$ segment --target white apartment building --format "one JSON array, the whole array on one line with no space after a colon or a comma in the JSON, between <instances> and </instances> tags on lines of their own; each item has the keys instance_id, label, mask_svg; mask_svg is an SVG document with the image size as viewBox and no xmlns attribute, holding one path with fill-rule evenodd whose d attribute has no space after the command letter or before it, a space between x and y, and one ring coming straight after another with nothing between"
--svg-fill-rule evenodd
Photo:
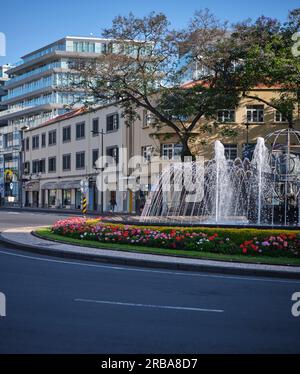
<instances>
[{"instance_id":1,"label":"white apartment building","mask_svg":"<svg viewBox=\"0 0 300 374\"><path fill-rule=\"evenodd\" d=\"M53 118L66 112L66 106L80 101L80 94L68 91L70 74L74 73L72 66L75 61L87 59L118 52L119 46L117 42L109 39L90 37L67 36L63 38L25 55L20 62L8 68L6 73L9 78L4 84L5 92L1 104L5 110L0 111L0 125L5 124L0 133L0 169L4 171L0 176L0 185L4 192L4 201L6 205L20 205L20 185L19 180L21 164L19 159L22 130L25 126L32 127L37 126ZM123 53L135 53L133 51L125 49ZM4 177L10 175L9 179Z\"/></svg>"},{"instance_id":2,"label":"white apartment building","mask_svg":"<svg viewBox=\"0 0 300 374\"><path fill-rule=\"evenodd\" d=\"M101 212L101 196L103 200L103 211L109 211L111 207L111 199L116 201L115 212L138 212L145 201L145 197L142 192L133 190L129 187L120 191L119 185L120 181L128 183L133 177L128 177L132 170L129 166L128 161L132 156L143 155L148 161L155 152L159 152L159 147L148 134L153 130L148 126L146 112L130 127L126 126L122 117L120 108L114 105L109 105L87 111L83 109L78 109L58 117L38 126L24 131L22 161L23 168L22 205L30 207L71 209L80 209L82 196L80 188L80 183L83 179L88 181L87 199L88 203L88 211ZM115 177L111 174L104 182L110 190L103 191L103 197L96 186L96 178L101 171L95 168L95 163L102 154L102 131L104 132L103 139L103 156L110 156L118 165L125 160L124 167L117 173L122 173L118 182L114 183Z\"/></svg>"}]
</instances>

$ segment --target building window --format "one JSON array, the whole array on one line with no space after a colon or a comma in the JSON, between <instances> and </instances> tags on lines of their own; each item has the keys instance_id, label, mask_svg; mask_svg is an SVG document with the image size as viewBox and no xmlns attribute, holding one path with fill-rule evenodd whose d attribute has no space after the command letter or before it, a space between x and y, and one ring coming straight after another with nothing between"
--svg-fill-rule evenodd
<instances>
[{"instance_id":1,"label":"building window","mask_svg":"<svg viewBox=\"0 0 300 374\"><path fill-rule=\"evenodd\" d=\"M237 145L233 144L226 144L225 146L224 144L225 152L225 156L227 160L235 160L237 157Z\"/></svg>"},{"instance_id":2,"label":"building window","mask_svg":"<svg viewBox=\"0 0 300 374\"><path fill-rule=\"evenodd\" d=\"M145 160L149 162L151 161L151 159L153 151L153 147L151 146L143 146L142 149L142 155Z\"/></svg>"},{"instance_id":3,"label":"building window","mask_svg":"<svg viewBox=\"0 0 300 374\"><path fill-rule=\"evenodd\" d=\"M38 160L33 160L32 163L32 173L35 174L39 173L40 169L40 161Z\"/></svg>"},{"instance_id":4,"label":"building window","mask_svg":"<svg viewBox=\"0 0 300 374\"><path fill-rule=\"evenodd\" d=\"M285 116L280 112L276 110L275 113L275 122L280 123L284 123L288 122L286 116Z\"/></svg>"},{"instance_id":5,"label":"building window","mask_svg":"<svg viewBox=\"0 0 300 374\"><path fill-rule=\"evenodd\" d=\"M63 142L67 142L71 141L71 126L66 126L68 127L63 127Z\"/></svg>"},{"instance_id":6,"label":"building window","mask_svg":"<svg viewBox=\"0 0 300 374\"><path fill-rule=\"evenodd\" d=\"M41 145L42 147L46 147L46 133L43 133L41 136Z\"/></svg>"},{"instance_id":7,"label":"building window","mask_svg":"<svg viewBox=\"0 0 300 374\"><path fill-rule=\"evenodd\" d=\"M149 127L149 123L148 116L149 118L148 112L145 108L143 111L142 126L144 128L145 128Z\"/></svg>"},{"instance_id":8,"label":"building window","mask_svg":"<svg viewBox=\"0 0 300 374\"><path fill-rule=\"evenodd\" d=\"M30 138L26 138L26 151L29 151L30 143Z\"/></svg>"},{"instance_id":9,"label":"building window","mask_svg":"<svg viewBox=\"0 0 300 374\"><path fill-rule=\"evenodd\" d=\"M81 169L85 168L85 153L84 151L82 152L77 152L76 155L76 169Z\"/></svg>"},{"instance_id":10,"label":"building window","mask_svg":"<svg viewBox=\"0 0 300 374\"><path fill-rule=\"evenodd\" d=\"M107 133L108 132L117 131L119 127L119 115L118 113L114 113L114 114L107 115L106 126Z\"/></svg>"},{"instance_id":11,"label":"building window","mask_svg":"<svg viewBox=\"0 0 300 374\"><path fill-rule=\"evenodd\" d=\"M99 120L98 118L94 118L92 122L92 128L93 136L98 136L99 134Z\"/></svg>"},{"instance_id":12,"label":"building window","mask_svg":"<svg viewBox=\"0 0 300 374\"><path fill-rule=\"evenodd\" d=\"M57 144L56 143L56 130L51 130L53 131L49 131L48 136L48 144L49 146Z\"/></svg>"},{"instance_id":13,"label":"building window","mask_svg":"<svg viewBox=\"0 0 300 374\"><path fill-rule=\"evenodd\" d=\"M181 156L182 148L182 144L176 144L170 143L172 144L163 144L162 147L161 154L164 159L171 159L178 158Z\"/></svg>"},{"instance_id":14,"label":"building window","mask_svg":"<svg viewBox=\"0 0 300 374\"><path fill-rule=\"evenodd\" d=\"M39 135L36 135L32 137L32 149L38 149L39 147Z\"/></svg>"},{"instance_id":15,"label":"building window","mask_svg":"<svg viewBox=\"0 0 300 374\"><path fill-rule=\"evenodd\" d=\"M113 158L115 163L118 164L119 162L119 148L117 146L113 146L111 147L107 147L106 151L106 155L111 157Z\"/></svg>"},{"instance_id":16,"label":"building window","mask_svg":"<svg viewBox=\"0 0 300 374\"><path fill-rule=\"evenodd\" d=\"M98 161L99 155L99 150L97 149L93 149L92 154L92 166L94 167L96 163L97 159Z\"/></svg>"},{"instance_id":17,"label":"building window","mask_svg":"<svg viewBox=\"0 0 300 374\"><path fill-rule=\"evenodd\" d=\"M45 161L46 163L45 159L41 159L39 165L39 170L41 173L45 173L46 171L46 166Z\"/></svg>"},{"instance_id":18,"label":"building window","mask_svg":"<svg viewBox=\"0 0 300 374\"><path fill-rule=\"evenodd\" d=\"M62 165L63 171L70 170L71 170L71 154L64 154L62 157Z\"/></svg>"},{"instance_id":19,"label":"building window","mask_svg":"<svg viewBox=\"0 0 300 374\"><path fill-rule=\"evenodd\" d=\"M83 139L85 136L85 122L80 123L76 124L76 140Z\"/></svg>"},{"instance_id":20,"label":"building window","mask_svg":"<svg viewBox=\"0 0 300 374\"><path fill-rule=\"evenodd\" d=\"M264 106L262 105L255 105L251 106L247 106L247 122L250 123L263 123L264 121Z\"/></svg>"},{"instance_id":21,"label":"building window","mask_svg":"<svg viewBox=\"0 0 300 374\"><path fill-rule=\"evenodd\" d=\"M4 162L5 166L9 168L12 167L13 157L12 153L7 153L3 155Z\"/></svg>"},{"instance_id":22,"label":"building window","mask_svg":"<svg viewBox=\"0 0 300 374\"><path fill-rule=\"evenodd\" d=\"M46 171L46 160L44 158L41 160L33 160L32 163L32 173L34 174L41 173L45 173Z\"/></svg>"},{"instance_id":23,"label":"building window","mask_svg":"<svg viewBox=\"0 0 300 374\"><path fill-rule=\"evenodd\" d=\"M95 43L91 42L78 42L74 41L73 44L73 48L74 52L80 52L91 53L95 53Z\"/></svg>"},{"instance_id":24,"label":"building window","mask_svg":"<svg viewBox=\"0 0 300 374\"><path fill-rule=\"evenodd\" d=\"M63 206L66 206L71 205L71 190L69 189L63 189L62 192L62 200Z\"/></svg>"},{"instance_id":25,"label":"building window","mask_svg":"<svg viewBox=\"0 0 300 374\"><path fill-rule=\"evenodd\" d=\"M12 132L10 133L4 134L3 137L3 147L6 148L12 147L13 145L14 134ZM29 151L29 146L28 149Z\"/></svg>"},{"instance_id":26,"label":"building window","mask_svg":"<svg viewBox=\"0 0 300 374\"><path fill-rule=\"evenodd\" d=\"M218 122L222 123L231 122L235 122L235 111L233 110L229 110L223 109L225 110L218 110L217 114L218 120Z\"/></svg>"},{"instance_id":27,"label":"building window","mask_svg":"<svg viewBox=\"0 0 300 374\"><path fill-rule=\"evenodd\" d=\"M52 158L48 158L48 171L49 173L54 172L56 172L56 157L50 157Z\"/></svg>"},{"instance_id":28,"label":"building window","mask_svg":"<svg viewBox=\"0 0 300 374\"><path fill-rule=\"evenodd\" d=\"M24 163L24 167L23 172L25 175L30 174L30 161L29 163L28 161Z\"/></svg>"}]
</instances>

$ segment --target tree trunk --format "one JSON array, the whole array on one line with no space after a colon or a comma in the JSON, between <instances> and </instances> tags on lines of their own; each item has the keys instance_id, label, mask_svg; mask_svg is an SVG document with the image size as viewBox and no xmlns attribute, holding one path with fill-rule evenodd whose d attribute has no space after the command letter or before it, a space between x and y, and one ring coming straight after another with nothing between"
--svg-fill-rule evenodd
<instances>
[{"instance_id":1,"label":"tree trunk","mask_svg":"<svg viewBox=\"0 0 300 374\"><path fill-rule=\"evenodd\" d=\"M183 162L185 157L191 157L194 161L195 157L192 153L190 149L188 144L189 138L190 137L185 137L181 140L182 146L181 159Z\"/></svg>"}]
</instances>

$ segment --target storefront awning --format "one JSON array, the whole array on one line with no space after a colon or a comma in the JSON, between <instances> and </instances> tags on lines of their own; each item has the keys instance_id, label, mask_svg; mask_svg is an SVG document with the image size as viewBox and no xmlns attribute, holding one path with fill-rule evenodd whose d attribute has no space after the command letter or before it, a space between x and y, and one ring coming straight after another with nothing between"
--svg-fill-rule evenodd
<instances>
[{"instance_id":1,"label":"storefront awning","mask_svg":"<svg viewBox=\"0 0 300 374\"><path fill-rule=\"evenodd\" d=\"M80 180L75 180L73 181L62 181L58 183L56 188L59 189L80 189Z\"/></svg>"},{"instance_id":2,"label":"storefront awning","mask_svg":"<svg viewBox=\"0 0 300 374\"><path fill-rule=\"evenodd\" d=\"M39 181L30 181L25 184L25 191L39 191Z\"/></svg>"},{"instance_id":3,"label":"storefront awning","mask_svg":"<svg viewBox=\"0 0 300 374\"><path fill-rule=\"evenodd\" d=\"M42 188L40 189L47 190L57 189L57 183L55 182L48 182L44 184L40 187Z\"/></svg>"}]
</instances>

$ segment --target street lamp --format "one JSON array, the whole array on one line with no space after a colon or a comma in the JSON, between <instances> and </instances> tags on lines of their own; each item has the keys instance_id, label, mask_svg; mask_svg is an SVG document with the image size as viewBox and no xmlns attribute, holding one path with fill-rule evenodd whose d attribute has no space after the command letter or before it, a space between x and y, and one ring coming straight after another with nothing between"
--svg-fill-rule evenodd
<instances>
[{"instance_id":1,"label":"street lamp","mask_svg":"<svg viewBox=\"0 0 300 374\"><path fill-rule=\"evenodd\" d=\"M100 213L103 214L103 204L104 200L103 191L103 172L104 168L103 167L101 168L94 167L95 170L100 170L101 172L101 187L100 202L101 204L100 209ZM104 153L104 135L106 135L107 134L103 131L105 130L97 131L92 130L91 133L93 133L95 135L101 135L101 156L103 161Z\"/></svg>"},{"instance_id":2,"label":"street lamp","mask_svg":"<svg viewBox=\"0 0 300 374\"><path fill-rule=\"evenodd\" d=\"M20 206L22 209L23 203L23 169L24 165L23 160L23 152L25 155L25 150L23 146L23 132L29 129L29 125L25 125L21 127L20 132L20 143L19 162L19 196Z\"/></svg>"}]
</instances>

